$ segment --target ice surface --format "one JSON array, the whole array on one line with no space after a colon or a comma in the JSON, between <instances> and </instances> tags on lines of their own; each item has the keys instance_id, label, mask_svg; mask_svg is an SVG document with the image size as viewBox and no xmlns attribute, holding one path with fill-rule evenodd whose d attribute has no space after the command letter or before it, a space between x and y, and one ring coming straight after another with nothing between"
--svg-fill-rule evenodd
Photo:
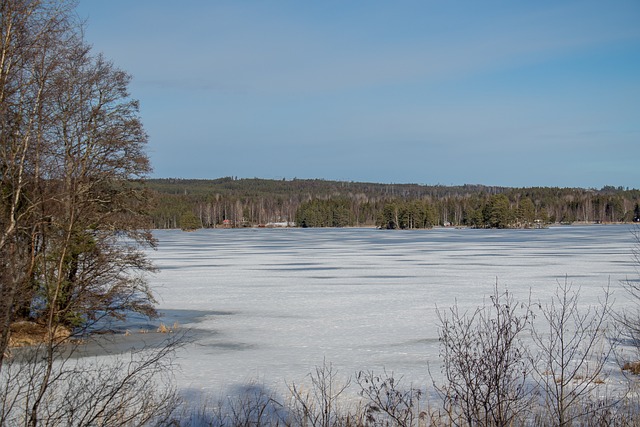
<instances>
[{"instance_id":1,"label":"ice surface","mask_svg":"<svg viewBox=\"0 0 640 427\"><path fill-rule=\"evenodd\" d=\"M456 303L466 309L478 306L498 282L500 288L506 287L518 298L547 299L560 281L568 280L581 288L583 304L596 303L607 283L618 290L620 281L637 275L631 254L634 241L631 226L615 226L555 227L539 230L498 230L442 229L407 231L384 231L372 229L260 229L202 230L191 233L172 230L155 232L160 247L149 254L160 270L149 280L160 301L160 311L185 310L211 313L182 326L207 331L179 353L178 387L222 393L253 379L272 389L283 390L286 382L300 381L326 358L345 376L352 376L357 370L392 371L418 384L428 384L427 362L438 372L438 352L436 306L443 309ZM622 296L615 304L629 303Z\"/></svg>"}]
</instances>

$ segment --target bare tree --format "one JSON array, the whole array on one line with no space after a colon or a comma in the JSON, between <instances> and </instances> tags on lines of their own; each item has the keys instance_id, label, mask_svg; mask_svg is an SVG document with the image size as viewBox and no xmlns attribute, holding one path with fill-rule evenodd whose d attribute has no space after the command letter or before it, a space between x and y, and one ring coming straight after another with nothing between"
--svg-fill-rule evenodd
<instances>
[{"instance_id":1,"label":"bare tree","mask_svg":"<svg viewBox=\"0 0 640 427\"><path fill-rule=\"evenodd\" d=\"M48 102L51 85L51 74L58 65L56 49L66 43L70 34L71 23L69 19L71 4L65 1L44 1L6 0L0 6L0 357L0 370L5 353L9 336L9 326L28 300L37 254L43 243L37 229L46 218L43 200L38 197L38 189L42 187L41 174L48 130L51 123L51 113Z\"/></svg>"},{"instance_id":2,"label":"bare tree","mask_svg":"<svg viewBox=\"0 0 640 427\"><path fill-rule=\"evenodd\" d=\"M252 382L240 388L234 398L228 397L225 403L222 404L226 416L217 420L216 425L222 425L229 424L235 426L268 426L272 425L285 424L288 414L273 391L272 392L256 382Z\"/></svg>"},{"instance_id":3,"label":"bare tree","mask_svg":"<svg viewBox=\"0 0 640 427\"><path fill-rule=\"evenodd\" d=\"M19 423L30 426L63 424L86 425L116 425L109 405L119 401L114 407L120 419L126 420L127 409L141 414L159 406L142 400L143 385L150 386L155 375L163 371L165 358L175 346L168 344L149 356L137 355L136 361L114 368L108 364L95 366L86 373L70 361L65 341L71 336L85 333L90 326L104 316L124 317L132 311L154 316L153 296L143 277L152 267L143 250L154 245L146 213L150 202L138 181L151 170L144 150L147 138L138 115L138 104L128 93L129 76L99 55L94 55L82 36L82 28L73 15L74 0L3 0L0 5L0 371L3 390L3 418L20 411ZM21 364L6 358L11 324L17 320L34 321L46 330L45 341L34 350L34 359ZM71 393L75 398L64 400Z\"/></svg>"},{"instance_id":4,"label":"bare tree","mask_svg":"<svg viewBox=\"0 0 640 427\"><path fill-rule=\"evenodd\" d=\"M531 355L532 365L536 380L542 392L545 405L550 418L546 421L558 426L568 426L575 420L598 411L606 410L613 402L605 404L587 404L590 392L601 383L604 383L605 365L613 350L612 340L607 335L611 309L610 293L607 288L598 306L579 307L580 288L576 289L566 280L559 284L550 302L537 304L538 311L546 323L541 327L532 328L532 337L535 345Z\"/></svg>"},{"instance_id":5,"label":"bare tree","mask_svg":"<svg viewBox=\"0 0 640 427\"><path fill-rule=\"evenodd\" d=\"M128 272L150 270L151 266L136 245L153 243L151 234L146 230L143 195L129 182L145 175L149 170L148 159L142 150L147 139L137 115L137 102L128 99L127 88L129 77L99 56L93 57L81 41L64 52L66 59L54 77L56 91L55 124L51 129L56 142L50 151L50 160L47 165L48 190L52 196L46 198L49 221L40 228L47 241L39 265L39 296L47 301L46 309L61 323L71 327L90 320L100 312L115 314L128 310L152 313L152 296L142 281L132 277Z\"/></svg>"},{"instance_id":6,"label":"bare tree","mask_svg":"<svg viewBox=\"0 0 640 427\"><path fill-rule=\"evenodd\" d=\"M420 411L420 401L423 391L412 386L406 387L401 385L403 379L396 379L392 374L376 375L372 372L360 371L355 378L361 389L361 395L366 397L367 401L365 409L366 419L369 424L375 426L395 426L408 427L416 425L417 421L426 415Z\"/></svg>"},{"instance_id":7,"label":"bare tree","mask_svg":"<svg viewBox=\"0 0 640 427\"><path fill-rule=\"evenodd\" d=\"M58 327L77 329L104 315L121 315L132 310L153 315L153 299L141 276L131 273L152 270L140 248L154 244L145 214L149 204L144 191L132 182L145 176L151 168L144 150L147 138L138 116L138 103L130 98L127 89L129 76L98 55L94 56L83 40L80 28L72 18L73 3L69 1L46 1L7 0L2 2L0 21L0 173L0 353L0 369L6 350L11 322L21 317L45 322L54 336Z\"/></svg>"},{"instance_id":8,"label":"bare tree","mask_svg":"<svg viewBox=\"0 0 640 427\"><path fill-rule=\"evenodd\" d=\"M129 77L99 57L92 57L81 39L78 27L71 18L72 1L40 1L8 0L1 3L0 28L0 241L1 264L0 279L1 305L0 354L4 354L8 333L8 325L15 316L31 316L31 300L42 278L48 274L38 257L45 251L58 250L60 237L71 222L111 236L124 231L147 244L151 236L141 231L140 213L145 207L144 198L126 182L144 175L149 169L148 160L142 149L147 140L137 116L137 103L128 99L126 91Z\"/></svg>"},{"instance_id":9,"label":"bare tree","mask_svg":"<svg viewBox=\"0 0 640 427\"><path fill-rule=\"evenodd\" d=\"M629 296L629 300L632 304L632 307L615 313L616 320L621 330L621 336L637 350L636 358L640 360L640 227L638 225L633 231L633 236L635 243L632 250L632 258L636 271L636 278L628 278L622 282L622 286Z\"/></svg>"},{"instance_id":10,"label":"bare tree","mask_svg":"<svg viewBox=\"0 0 640 427\"><path fill-rule=\"evenodd\" d=\"M344 382L339 381L338 372L332 365L325 360L321 366L316 367L314 372L309 375L311 382L309 389L293 382L289 387L292 398L290 425L309 425L315 427L329 427L346 424L346 420L342 419L339 403L340 396L346 391L350 384L350 379Z\"/></svg>"},{"instance_id":11,"label":"bare tree","mask_svg":"<svg viewBox=\"0 0 640 427\"><path fill-rule=\"evenodd\" d=\"M45 358L49 351L44 345L21 350L14 359L7 361L1 374L0 393L3 397L0 409L0 425L49 426L121 426L142 425L149 422L160 424L169 419L180 403L172 378L172 363L174 351L183 344L183 337L177 333L155 346L147 346L143 349L132 351L129 355L106 360L80 359L70 357L73 351L59 346L55 365L51 371ZM43 394L40 386L46 376L47 385Z\"/></svg>"},{"instance_id":12,"label":"bare tree","mask_svg":"<svg viewBox=\"0 0 640 427\"><path fill-rule=\"evenodd\" d=\"M500 292L496 286L489 303L469 313L460 311L457 304L447 311L438 311L439 322L440 354L443 365L444 384L435 386L443 401L445 411L451 423L455 425L493 426L508 426L523 421L530 406L531 395L527 385L527 378L530 370L521 336L529 328L530 312L528 304L518 304L508 291Z\"/></svg>"}]
</instances>

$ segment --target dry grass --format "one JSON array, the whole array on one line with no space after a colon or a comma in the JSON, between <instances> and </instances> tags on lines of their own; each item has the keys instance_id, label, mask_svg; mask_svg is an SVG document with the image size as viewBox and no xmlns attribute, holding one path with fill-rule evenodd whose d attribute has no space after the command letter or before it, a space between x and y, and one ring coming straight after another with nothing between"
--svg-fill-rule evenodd
<instances>
[{"instance_id":1,"label":"dry grass","mask_svg":"<svg viewBox=\"0 0 640 427\"><path fill-rule=\"evenodd\" d=\"M640 361L637 361L633 362L627 362L624 364L622 369L630 372L637 375L640 374Z\"/></svg>"},{"instance_id":2,"label":"dry grass","mask_svg":"<svg viewBox=\"0 0 640 427\"><path fill-rule=\"evenodd\" d=\"M28 321L20 321L12 324L10 328L9 347L12 348L23 347L36 345L47 341L49 337L49 333L48 328L44 325ZM53 335L53 339L58 342L62 342L68 340L71 335L70 331L63 327L59 326L55 328Z\"/></svg>"},{"instance_id":3,"label":"dry grass","mask_svg":"<svg viewBox=\"0 0 640 427\"><path fill-rule=\"evenodd\" d=\"M162 333L172 333L179 329L179 325L177 321L170 327L168 326L163 323L161 323L157 330L157 332Z\"/></svg>"}]
</instances>

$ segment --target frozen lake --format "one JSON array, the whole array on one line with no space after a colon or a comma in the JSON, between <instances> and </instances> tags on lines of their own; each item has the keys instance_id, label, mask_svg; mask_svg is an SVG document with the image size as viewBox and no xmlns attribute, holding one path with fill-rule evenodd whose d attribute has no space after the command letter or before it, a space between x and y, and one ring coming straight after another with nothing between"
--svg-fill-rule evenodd
<instances>
[{"instance_id":1,"label":"frozen lake","mask_svg":"<svg viewBox=\"0 0 640 427\"><path fill-rule=\"evenodd\" d=\"M638 277L631 253L634 243L631 225L555 227L541 230L498 230L442 229L405 231L384 231L372 229L266 229L202 230L190 233L173 230L155 232L160 247L149 254L160 270L149 280L158 297L160 311L169 314L189 310L181 325L205 331L179 353L178 387L221 394L253 379L268 387L283 390L287 383L302 381L311 370L326 359L347 377L359 370L392 371L419 384L428 384L427 362L438 371L438 352L436 306L442 309L457 303L462 307L474 308L491 292L497 280L500 288L508 288L517 298L526 299L530 291L534 300L546 300L554 290L557 282L567 280L580 287L584 304L595 303L609 281L617 291L621 280ZM619 290L616 305L624 304L626 300Z\"/></svg>"}]
</instances>

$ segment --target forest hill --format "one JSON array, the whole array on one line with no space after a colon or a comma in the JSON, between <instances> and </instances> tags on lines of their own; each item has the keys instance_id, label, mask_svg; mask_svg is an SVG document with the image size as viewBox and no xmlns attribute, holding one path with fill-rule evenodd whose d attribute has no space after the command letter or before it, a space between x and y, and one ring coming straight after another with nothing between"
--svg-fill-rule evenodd
<instances>
[{"instance_id":1,"label":"forest hill","mask_svg":"<svg viewBox=\"0 0 640 427\"><path fill-rule=\"evenodd\" d=\"M254 227L277 222L292 222L301 227L326 227L369 226L406 229L440 226L465 226L481 228L526 228L541 224L582 222L587 223L640 222L640 190L609 186L601 189L563 188L546 187L516 188L475 185L452 186L407 184L386 184L294 179L290 180L238 179L229 177L212 180L152 179L144 183L154 197L155 204L151 211L152 227L161 229L172 228Z\"/></svg>"}]
</instances>

